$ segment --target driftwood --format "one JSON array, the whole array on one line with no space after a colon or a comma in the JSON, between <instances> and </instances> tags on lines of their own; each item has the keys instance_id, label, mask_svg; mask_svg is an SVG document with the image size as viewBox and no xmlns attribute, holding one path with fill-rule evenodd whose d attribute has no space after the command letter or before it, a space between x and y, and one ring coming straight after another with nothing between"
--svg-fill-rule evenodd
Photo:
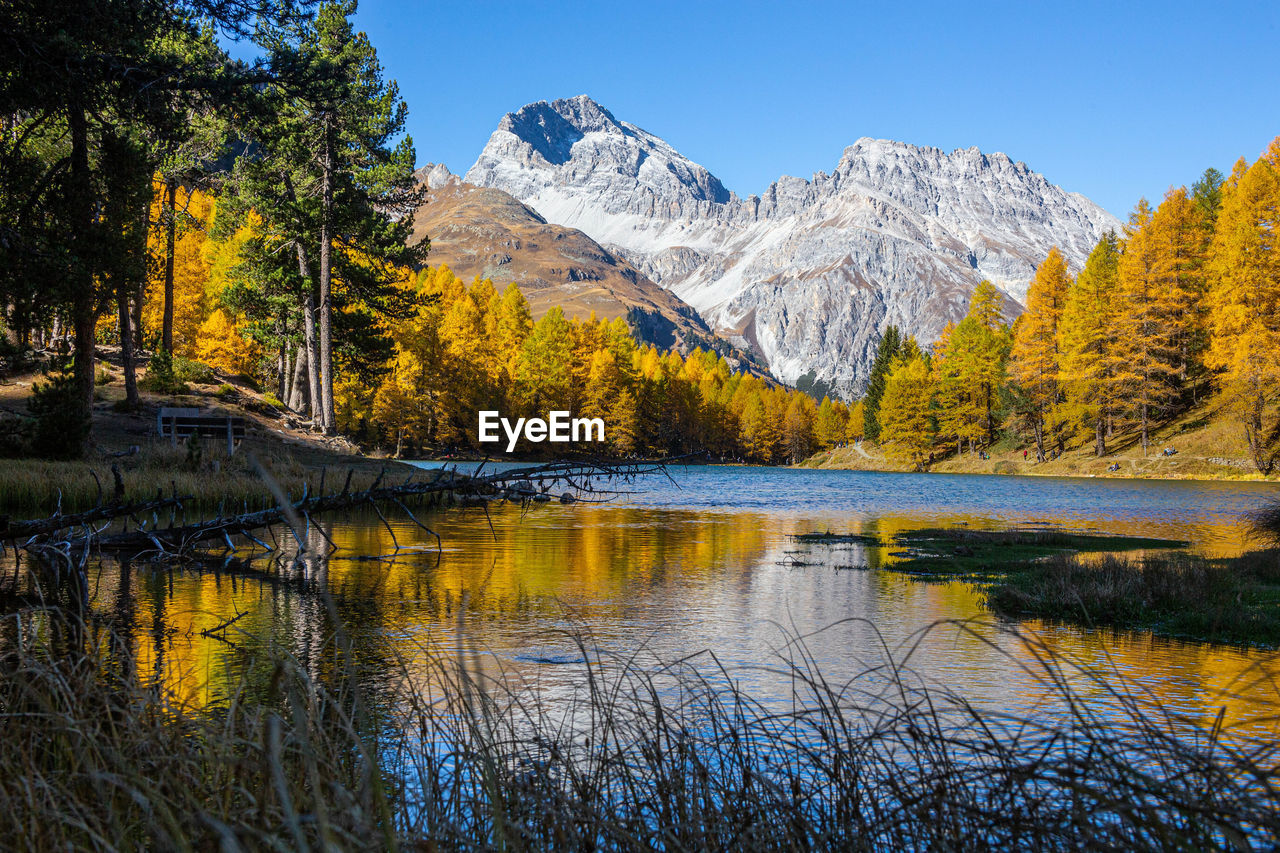
<instances>
[{"instance_id":1,"label":"driftwood","mask_svg":"<svg viewBox=\"0 0 1280 853\"><path fill-rule=\"evenodd\" d=\"M16 541L45 536L60 531L100 522L146 514L152 514L161 510L182 509L182 502L190 497L173 496L166 498L159 492L154 500L127 504L119 502L103 504L83 512L71 514L58 514L42 519L12 522L0 516L0 541Z\"/></svg>"},{"instance_id":2,"label":"driftwood","mask_svg":"<svg viewBox=\"0 0 1280 853\"><path fill-rule=\"evenodd\" d=\"M74 515L58 515L45 519L12 523L0 530L0 540L14 542L46 563L52 559L51 549L67 554L85 554L91 550L129 560L145 556L160 559L189 555L205 543L220 542L235 550L234 537L247 539L269 551L275 550L253 534L282 524L291 529L301 551L305 551L312 527L334 547L322 527L312 524L312 516L364 507L373 508L391 535L397 551L401 549L383 509L393 507L439 541L438 535L418 519L408 504L425 499L450 497L466 504L486 505L496 499L528 504L558 499L563 502L607 500L623 493L612 484L650 473L665 472L665 462L616 463L550 463L483 476L483 463L474 475L464 475L448 468L414 474L398 485L384 485L381 473L369 489L350 491L351 471L341 491L325 493L323 472L319 494L290 501L267 472L261 471L266 485L277 498L277 506L262 510L162 528L156 523L149 527L140 521L134 529L107 532L108 524L95 531L93 524L133 518L162 509L181 509L182 498L175 496L137 504L111 503ZM570 490L553 496L550 490L561 485ZM83 528L83 532L68 536L73 528Z\"/></svg>"}]
</instances>

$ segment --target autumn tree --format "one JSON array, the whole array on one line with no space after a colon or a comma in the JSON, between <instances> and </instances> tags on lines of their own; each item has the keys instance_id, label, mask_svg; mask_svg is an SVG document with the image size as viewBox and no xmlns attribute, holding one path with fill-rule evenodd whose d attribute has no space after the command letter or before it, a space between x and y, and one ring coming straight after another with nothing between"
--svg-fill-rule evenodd
<instances>
[{"instance_id":1,"label":"autumn tree","mask_svg":"<svg viewBox=\"0 0 1280 853\"><path fill-rule=\"evenodd\" d=\"M1212 339L1207 361L1220 374L1223 391L1241 422L1255 466L1262 474L1275 471L1280 437L1280 417L1275 409L1280 398L1280 275L1280 138L1249 168L1238 167L1225 189L1210 254Z\"/></svg>"},{"instance_id":2,"label":"autumn tree","mask_svg":"<svg viewBox=\"0 0 1280 853\"><path fill-rule=\"evenodd\" d=\"M1130 232L1118 265L1118 290L1111 332L1115 337L1115 380L1132 418L1138 425L1144 454L1148 450L1154 419L1171 413L1200 353L1203 294L1201 219L1184 189L1172 190L1155 212L1141 204L1131 220Z\"/></svg>"},{"instance_id":3,"label":"autumn tree","mask_svg":"<svg viewBox=\"0 0 1280 853\"><path fill-rule=\"evenodd\" d=\"M899 355L895 358L885 382L885 389L880 408L881 441L891 455L909 462L919 471L931 459L933 438L931 422L932 382L930 364L916 346L913 339L908 338Z\"/></svg>"},{"instance_id":4,"label":"autumn tree","mask_svg":"<svg viewBox=\"0 0 1280 853\"><path fill-rule=\"evenodd\" d=\"M1020 413L1033 434L1038 460L1044 462L1046 425L1058 402L1060 390L1058 339L1057 330L1071 281L1063 254L1054 246L1028 286L1026 310L1015 327L1009 366L1010 379L1019 386L1025 401Z\"/></svg>"},{"instance_id":5,"label":"autumn tree","mask_svg":"<svg viewBox=\"0 0 1280 853\"><path fill-rule=\"evenodd\" d=\"M1091 252L1082 271L1069 288L1058 330L1061 374L1060 379L1068 405L1072 407L1078 419L1091 426L1094 432L1095 456L1105 456L1107 435L1118 408L1116 375L1123 365L1118 364L1114 325L1114 303L1118 286L1120 247L1117 235L1108 230Z\"/></svg>"}]
</instances>

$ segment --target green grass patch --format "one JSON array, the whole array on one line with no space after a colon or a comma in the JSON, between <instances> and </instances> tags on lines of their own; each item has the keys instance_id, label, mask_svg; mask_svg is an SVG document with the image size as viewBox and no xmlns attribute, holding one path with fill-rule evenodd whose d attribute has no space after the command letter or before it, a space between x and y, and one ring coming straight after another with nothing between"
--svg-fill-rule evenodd
<instances>
[{"instance_id":1,"label":"green grass patch","mask_svg":"<svg viewBox=\"0 0 1280 853\"><path fill-rule=\"evenodd\" d=\"M811 544L860 544L870 546L879 546L881 543L878 537L861 534L847 533L817 532L809 532L801 534L794 534L790 537L796 542Z\"/></svg>"},{"instance_id":2,"label":"green grass patch","mask_svg":"<svg viewBox=\"0 0 1280 853\"><path fill-rule=\"evenodd\" d=\"M1149 630L1163 635L1234 644L1280 646L1280 549L1273 548L1230 559L1211 559L1183 553L1129 555L1107 554L1093 560L1081 560L1077 555L1061 554L1031 565L991 586L985 598L989 607L999 614L1020 618L1036 617L1091 626L1105 626L1126 630Z\"/></svg>"},{"instance_id":3,"label":"green grass patch","mask_svg":"<svg viewBox=\"0 0 1280 853\"><path fill-rule=\"evenodd\" d=\"M952 579L958 577L977 579L995 578L1026 571L1037 561L1064 553L1095 553L1184 548L1188 543L1183 541L1144 537L1074 532L1053 528L1018 528L1007 530L978 530L963 528L929 528L897 534L892 543L898 550L891 553L892 560L885 568L921 575L936 575Z\"/></svg>"}]
</instances>

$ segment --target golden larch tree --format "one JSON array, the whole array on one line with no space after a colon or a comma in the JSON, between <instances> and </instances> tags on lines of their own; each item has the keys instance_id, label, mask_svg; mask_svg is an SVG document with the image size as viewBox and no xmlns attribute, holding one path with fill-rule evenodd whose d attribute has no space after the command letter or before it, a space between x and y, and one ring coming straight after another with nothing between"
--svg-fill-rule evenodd
<instances>
[{"instance_id":1,"label":"golden larch tree","mask_svg":"<svg viewBox=\"0 0 1280 853\"><path fill-rule=\"evenodd\" d=\"M1091 252L1082 271L1069 289L1059 327L1060 379L1067 402L1075 419L1093 429L1096 457L1106 455L1106 442L1116 410L1116 385L1112 372L1116 366L1112 359L1115 339L1113 303L1118 286L1119 240L1114 232L1108 231Z\"/></svg>"},{"instance_id":2,"label":"golden larch tree","mask_svg":"<svg viewBox=\"0 0 1280 853\"><path fill-rule=\"evenodd\" d=\"M1059 359L1057 331L1071 280L1065 259L1055 246L1050 251L1028 287L1026 309L1015 328L1009 364L1009 376L1022 393L1021 414L1034 436L1038 460L1044 461L1046 426L1059 400Z\"/></svg>"},{"instance_id":3,"label":"golden larch tree","mask_svg":"<svg viewBox=\"0 0 1280 853\"><path fill-rule=\"evenodd\" d=\"M1241 421L1254 463L1260 472L1269 473L1276 468L1280 426L1276 408L1280 400L1280 138L1276 138L1264 156L1244 171L1239 165L1224 190L1223 200L1210 250L1208 266L1211 282L1211 342L1206 362L1220 373L1223 391Z\"/></svg>"}]
</instances>

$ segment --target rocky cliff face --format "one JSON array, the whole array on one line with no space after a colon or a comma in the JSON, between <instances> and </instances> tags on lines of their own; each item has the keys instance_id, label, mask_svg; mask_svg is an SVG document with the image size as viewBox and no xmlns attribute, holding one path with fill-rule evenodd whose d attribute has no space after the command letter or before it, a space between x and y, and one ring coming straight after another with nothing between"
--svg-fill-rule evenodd
<instances>
[{"instance_id":1,"label":"rocky cliff face","mask_svg":"<svg viewBox=\"0 0 1280 853\"><path fill-rule=\"evenodd\" d=\"M759 196L739 198L703 167L688 160L656 136L618 119L585 95L573 99L534 103L504 117L465 180L472 184L501 189L535 209L548 222L580 229L692 306L714 328L760 354L777 377L791 382L810 374L849 395L864 384L882 330L894 323L927 344L950 322L962 318L972 288L985 277L1005 291L1007 315L1016 316L1035 267L1055 244L1078 270L1101 234L1120 223L1083 196L1066 192L1003 154L984 154L975 148L950 152L882 140L862 139L846 149L831 174L820 172L808 180L784 176Z\"/></svg>"},{"instance_id":2,"label":"rocky cliff face","mask_svg":"<svg viewBox=\"0 0 1280 853\"><path fill-rule=\"evenodd\" d=\"M500 289L513 280L528 300L535 320L553 306L560 306L568 316L626 317L641 339L665 347L689 348L714 345L715 337L698 314L668 291L661 288L627 262L576 229L550 224L532 209L501 190L465 184L441 164L425 166L416 174L428 189L424 204L414 214L414 240L426 235L431 239L430 265L447 265L460 279L491 278Z\"/></svg>"}]
</instances>

